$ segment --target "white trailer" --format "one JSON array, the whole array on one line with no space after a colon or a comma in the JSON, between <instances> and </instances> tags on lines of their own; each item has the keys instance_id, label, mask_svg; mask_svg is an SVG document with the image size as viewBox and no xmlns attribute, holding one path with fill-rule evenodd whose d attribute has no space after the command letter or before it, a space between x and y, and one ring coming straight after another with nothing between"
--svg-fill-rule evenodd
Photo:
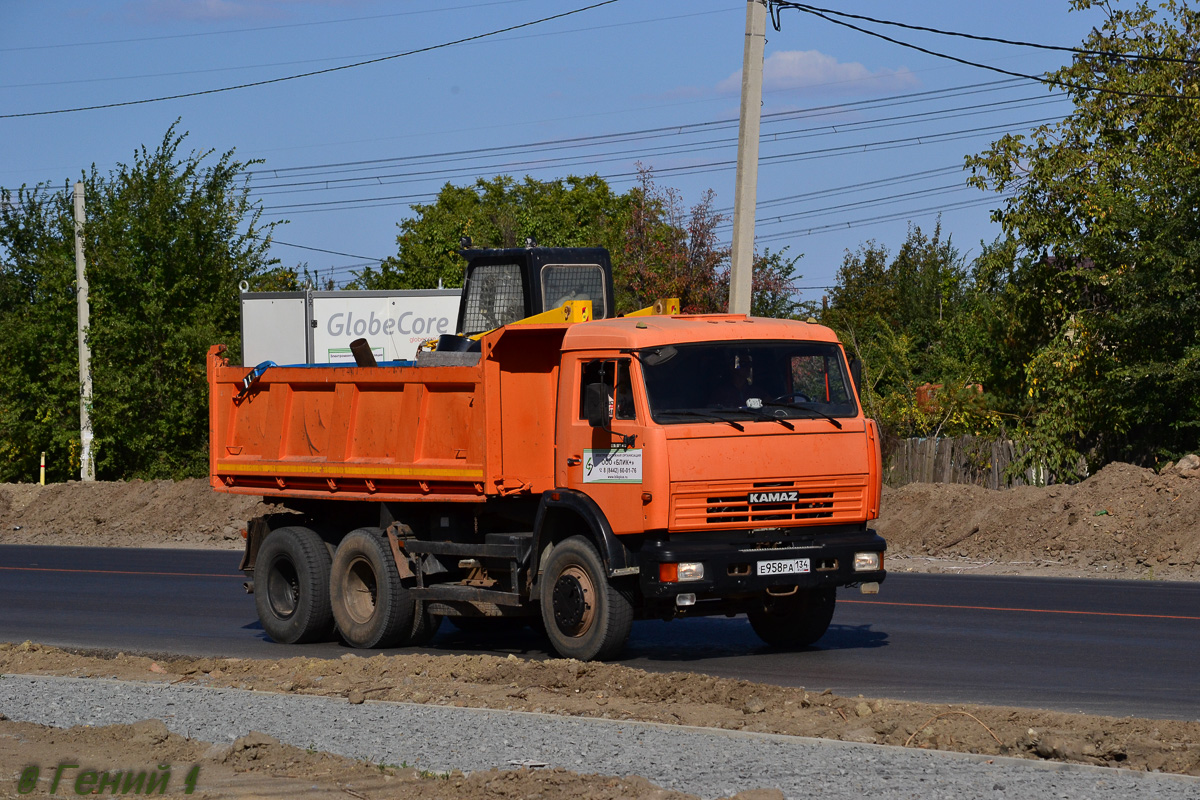
<instances>
[{"instance_id":1,"label":"white trailer","mask_svg":"<svg viewBox=\"0 0 1200 800\"><path fill-rule=\"evenodd\" d=\"M378 362L412 360L420 343L446 333L455 333L461 289L439 289L433 290L353 291L241 292L243 364L251 366L270 360L278 364L325 364L354 363L349 344L358 338L366 338Z\"/></svg>"}]
</instances>

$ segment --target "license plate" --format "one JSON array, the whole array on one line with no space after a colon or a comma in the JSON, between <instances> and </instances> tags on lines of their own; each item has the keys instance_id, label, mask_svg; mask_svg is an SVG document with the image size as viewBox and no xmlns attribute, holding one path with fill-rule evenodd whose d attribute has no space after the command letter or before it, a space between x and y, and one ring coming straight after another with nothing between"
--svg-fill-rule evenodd
<instances>
[{"instance_id":1,"label":"license plate","mask_svg":"<svg viewBox=\"0 0 1200 800\"><path fill-rule=\"evenodd\" d=\"M757 562L757 576L810 573L810 560L806 558L788 559L763 561Z\"/></svg>"}]
</instances>

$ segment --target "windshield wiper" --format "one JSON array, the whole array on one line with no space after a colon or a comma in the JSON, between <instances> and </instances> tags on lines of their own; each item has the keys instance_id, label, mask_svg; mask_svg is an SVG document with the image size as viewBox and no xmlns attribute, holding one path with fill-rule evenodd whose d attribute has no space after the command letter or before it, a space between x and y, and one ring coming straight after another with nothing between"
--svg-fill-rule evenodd
<instances>
[{"instance_id":1,"label":"windshield wiper","mask_svg":"<svg viewBox=\"0 0 1200 800\"><path fill-rule=\"evenodd\" d=\"M839 429L843 428L842 423L835 418L814 408L793 403L787 403L769 402L763 401L764 406L780 407L807 412L827 420Z\"/></svg>"},{"instance_id":2,"label":"windshield wiper","mask_svg":"<svg viewBox=\"0 0 1200 800\"><path fill-rule=\"evenodd\" d=\"M711 411L703 412L688 410L667 410L667 411L658 412L662 415L676 415L689 416L701 418L711 421L723 422L727 423L739 431L744 431L745 429L743 425L727 417Z\"/></svg>"},{"instance_id":3,"label":"windshield wiper","mask_svg":"<svg viewBox=\"0 0 1200 800\"><path fill-rule=\"evenodd\" d=\"M745 406L739 409L739 412L745 412L750 413L762 419L770 421L777 422L790 430L795 430L795 426L785 419L776 416L760 409Z\"/></svg>"}]
</instances>

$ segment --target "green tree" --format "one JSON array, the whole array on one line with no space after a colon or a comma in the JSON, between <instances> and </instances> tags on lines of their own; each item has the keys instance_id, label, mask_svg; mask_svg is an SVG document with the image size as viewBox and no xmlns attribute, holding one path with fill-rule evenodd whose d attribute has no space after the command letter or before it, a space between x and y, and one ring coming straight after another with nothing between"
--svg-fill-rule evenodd
<instances>
[{"instance_id":1,"label":"green tree","mask_svg":"<svg viewBox=\"0 0 1200 800\"><path fill-rule=\"evenodd\" d=\"M773 251L768 248L755 256L753 268L751 315L784 319L813 316L817 310L814 304L800 301L797 297L795 284L803 277L795 270L802 255L788 256L786 247L780 251ZM725 282L728 286L728 277Z\"/></svg>"},{"instance_id":2,"label":"green tree","mask_svg":"<svg viewBox=\"0 0 1200 800\"><path fill-rule=\"evenodd\" d=\"M646 307L658 299L674 297L679 299L683 313L712 313L724 310L727 305L729 248L719 244L716 229L725 218L714 210L715 193L711 190L705 192L698 203L687 210L678 191L673 188L662 188L654 181L652 170L639 164L639 182L629 193L631 209L625 228L623 243L614 260L614 278L619 310L630 311Z\"/></svg>"},{"instance_id":3,"label":"green tree","mask_svg":"<svg viewBox=\"0 0 1200 800\"><path fill-rule=\"evenodd\" d=\"M433 203L413 205L414 215L399 224L398 253L382 262L379 268L368 268L359 273L350 288L373 289L413 289L462 286L464 262L458 255L461 237L469 236L474 247L503 248L524 246L528 238L542 246L561 247L603 246L619 252L624 220L629 217L631 197L615 194L603 179L594 175L541 182L527 176L521 183L508 176L477 180L472 186L457 187L446 183Z\"/></svg>"},{"instance_id":4,"label":"green tree","mask_svg":"<svg viewBox=\"0 0 1200 800\"><path fill-rule=\"evenodd\" d=\"M1025 332L1035 340L1023 369L1024 389L1030 403L1028 438L1036 446L1030 457L1047 465L1057 477L1072 477L1082 455L1094 465L1115 457L1144 462L1200 447L1200 219L1195 212L1200 205L1200 87L1194 63L1200 58L1200 14L1177 0L1152 4L1144 0L1119 9L1115 3L1073 0L1072 9L1103 8L1107 18L1081 44L1088 51L1049 76L1066 87L1076 108L1064 121L1040 127L1027 137L1009 134L967 161L975 185L1012 195L994 216L1021 247L1010 284L1023 308L1018 317L1041 320Z\"/></svg>"},{"instance_id":5,"label":"green tree","mask_svg":"<svg viewBox=\"0 0 1200 800\"><path fill-rule=\"evenodd\" d=\"M185 137L172 126L156 149L139 148L131 162L104 176L94 168L84 178L89 213L84 229L91 311L88 339L92 349L93 403L97 476L104 478L200 476L207 470L207 394L204 357L211 343L228 343L235 357L240 347L238 283L254 279L274 265L266 256L272 225L262 225L241 173L249 164L234 160L232 151L214 158L214 151L179 153ZM9 480L30 476L24 467L42 448L60 455L51 462L57 479L78 472L78 397L71 186L54 193L44 185L5 194L0 225L0 386L4 399L0 415L0 477Z\"/></svg>"},{"instance_id":6,"label":"green tree","mask_svg":"<svg viewBox=\"0 0 1200 800\"><path fill-rule=\"evenodd\" d=\"M918 226L912 226L895 256L873 240L846 256L822 319L837 330L850 351L864 362L864 400L868 413L881 421L893 433L902 437L978 432L995 424L989 413L989 400L980 394L987 377L977 352L976 321L968 315L984 299L974 293L969 270L950 237L943 235L940 221L929 236ZM926 394L936 386L932 399Z\"/></svg>"},{"instance_id":7,"label":"green tree","mask_svg":"<svg viewBox=\"0 0 1200 800\"><path fill-rule=\"evenodd\" d=\"M444 186L433 203L413 206L414 215L399 224L398 254L358 274L349 289L412 289L461 286L465 264L458 254L461 237L469 236L474 247L500 248L523 247L530 239L545 247L606 247L612 259L618 312L640 309L661 298L678 297L684 310L691 312L724 310L727 291L728 248L718 244L716 230L723 219L713 208L715 194L707 191L698 203L687 209L676 190L657 186L651 169L639 166L639 180L631 190L619 195L598 175L543 181L528 177L519 182L508 176L478 180L469 187ZM780 277L794 262L769 261L762 276L770 290L781 291ZM770 297L776 307L784 303L777 294Z\"/></svg>"},{"instance_id":8,"label":"green tree","mask_svg":"<svg viewBox=\"0 0 1200 800\"><path fill-rule=\"evenodd\" d=\"M41 185L33 188L20 187L15 193L0 189L0 410L0 482L31 481L37 477L40 452L46 452L48 479L62 481L79 471L79 412L80 390L77 354L73 209L71 186L56 193Z\"/></svg>"}]
</instances>

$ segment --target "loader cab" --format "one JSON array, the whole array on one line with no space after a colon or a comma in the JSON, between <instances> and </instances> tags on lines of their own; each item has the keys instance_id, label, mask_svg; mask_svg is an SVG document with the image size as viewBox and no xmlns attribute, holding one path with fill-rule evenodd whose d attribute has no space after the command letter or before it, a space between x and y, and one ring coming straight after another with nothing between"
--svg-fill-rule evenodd
<instances>
[{"instance_id":1,"label":"loader cab","mask_svg":"<svg viewBox=\"0 0 1200 800\"><path fill-rule=\"evenodd\" d=\"M612 267L608 252L602 248L553 248L531 247L503 249L465 249L458 252L467 262L457 327L459 333L469 336L491 330L527 317L560 307L569 300L591 300L593 319L602 319L614 316Z\"/></svg>"}]
</instances>

